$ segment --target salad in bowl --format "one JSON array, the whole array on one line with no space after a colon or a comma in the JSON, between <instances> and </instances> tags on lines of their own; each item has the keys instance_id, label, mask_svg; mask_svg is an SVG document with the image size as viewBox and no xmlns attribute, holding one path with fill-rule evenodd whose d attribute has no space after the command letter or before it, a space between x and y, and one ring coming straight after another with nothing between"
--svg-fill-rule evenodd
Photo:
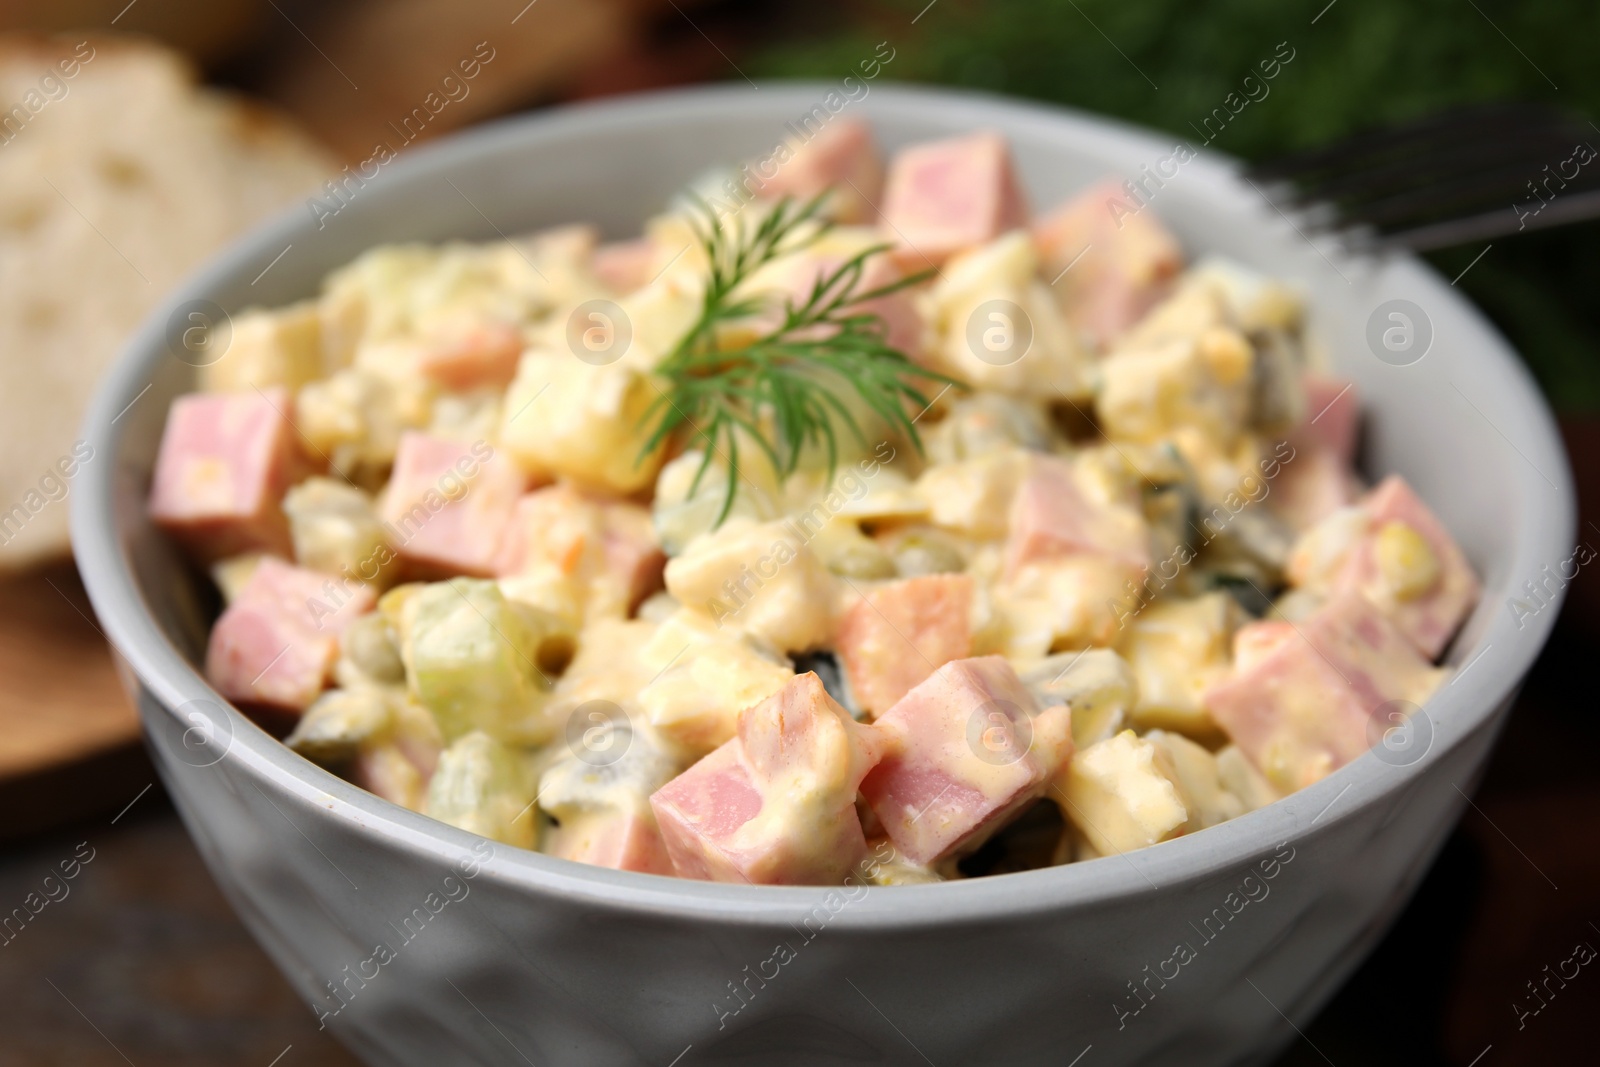
<instances>
[{"instance_id":1,"label":"salad in bowl","mask_svg":"<svg viewBox=\"0 0 1600 1067\"><path fill-rule=\"evenodd\" d=\"M1400 476L1366 484L1355 470L1361 401L1352 384L1324 373L1295 288L1220 257L1190 262L1135 185L1107 181L1032 215L1002 137L982 131L905 147L884 163L867 124L843 118L781 161L700 181L632 239L608 242L582 224L491 243L377 247L328 277L314 300L235 315L230 346L170 408L151 483L149 516L212 574L224 600L204 657L209 683L302 754L386 799L496 841L592 865L748 884L836 884L854 870L885 886L940 881L1093 859L1201 831L1323 779L1403 723L1443 681L1437 662L1479 595L1479 581L1451 534Z\"/></svg>"}]
</instances>

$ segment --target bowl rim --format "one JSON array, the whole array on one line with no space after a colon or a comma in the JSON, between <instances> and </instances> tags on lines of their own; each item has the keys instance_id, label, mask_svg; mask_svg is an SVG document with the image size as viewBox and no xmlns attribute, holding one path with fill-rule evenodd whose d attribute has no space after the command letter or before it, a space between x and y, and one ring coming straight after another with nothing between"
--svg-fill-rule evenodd
<instances>
[{"instance_id":1,"label":"bowl rim","mask_svg":"<svg viewBox=\"0 0 1600 1067\"><path fill-rule=\"evenodd\" d=\"M297 755L232 708L179 652L146 607L116 524L114 495L122 435L116 419L137 401L164 352L164 322L179 304L253 272L306 226L306 212L295 205L230 244L168 294L123 348L90 404L82 435L107 462L84 464L70 502L75 556L91 601L117 654L168 716L197 699L222 707L230 730L224 764L271 793L432 863L479 862L482 876L530 894L580 898L599 909L737 924L789 922L841 894L839 886L752 886L702 882L589 866L495 843L488 859L473 850L483 839L381 799ZM1506 613L1496 611L1473 644L1455 655L1476 672L1474 686L1446 686L1427 703L1438 737L1422 760L1401 768L1382 763L1370 752L1316 783L1268 806L1203 831L1115 857L996 876L846 896L849 906L830 913L829 927L879 929L1009 921L1015 917L1155 894L1228 870L1239 871L1281 845L1315 840L1358 812L1398 795L1402 804L1417 780L1449 750L1479 729L1514 692L1551 630L1557 611L1540 611L1522 631L1512 631ZM686 116L710 119L731 109L780 113L814 103L835 86L822 82L773 80L756 93L739 84L699 86L583 102L488 123L406 151L379 180L399 184L453 171L512 145L607 127L621 129ZM1576 526L1572 478L1551 413L1525 366L1485 317L1421 260L1402 254L1387 264L1407 286L1462 311L1494 357L1496 405L1522 444L1505 439L1549 484L1532 488L1534 502L1509 516L1516 529L1507 554L1523 562L1561 558ZM1089 138L1138 139L1159 154L1168 150L1170 135L1070 109L986 93L884 83L873 86L874 107L997 119L1046 132ZM1187 167L1203 181L1238 186L1234 161L1208 150ZM1329 264L1358 262L1335 246L1313 246ZM1354 794L1330 820L1322 820L1347 794Z\"/></svg>"}]
</instances>

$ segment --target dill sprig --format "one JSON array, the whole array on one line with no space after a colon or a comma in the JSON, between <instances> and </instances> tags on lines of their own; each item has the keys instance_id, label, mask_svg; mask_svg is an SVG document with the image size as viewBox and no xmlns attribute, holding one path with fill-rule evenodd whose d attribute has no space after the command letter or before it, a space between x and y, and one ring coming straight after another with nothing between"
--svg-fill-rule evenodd
<instances>
[{"instance_id":1,"label":"dill sprig","mask_svg":"<svg viewBox=\"0 0 1600 1067\"><path fill-rule=\"evenodd\" d=\"M910 442L920 455L922 446L907 400L923 411L932 403L918 386L922 381L961 385L956 379L922 368L888 344L884 319L858 305L921 283L934 273L929 270L863 291L860 286L869 259L890 249L886 243L864 249L831 270L820 273L803 302L786 299L781 323L753 340L727 347L718 346L721 328L758 315L768 306L759 295L736 296L741 284L768 262L813 245L832 225L818 216L825 194L801 203L785 197L752 227L739 215L729 225L703 200L697 205L705 219L690 222L710 264L698 319L656 370L669 384L643 417L655 426L640 455L647 455L686 428L703 441L703 455L688 492L694 496L714 457L721 457L727 477L723 504L715 523L719 526L731 512L741 472L740 437L753 441L782 481L796 471L808 446L823 448L830 484L839 464L840 426L864 449L871 448L858 418L841 396L852 395Z\"/></svg>"}]
</instances>

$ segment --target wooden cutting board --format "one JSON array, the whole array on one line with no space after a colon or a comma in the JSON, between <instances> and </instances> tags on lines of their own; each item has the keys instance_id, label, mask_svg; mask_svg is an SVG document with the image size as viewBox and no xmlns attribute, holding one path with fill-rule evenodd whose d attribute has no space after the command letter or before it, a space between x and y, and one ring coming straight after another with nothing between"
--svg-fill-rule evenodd
<instances>
[{"instance_id":1,"label":"wooden cutting board","mask_svg":"<svg viewBox=\"0 0 1600 1067\"><path fill-rule=\"evenodd\" d=\"M100 755L138 740L139 722L118 680L111 655L72 563L62 562L20 574L0 577L0 782L35 775Z\"/></svg>"}]
</instances>

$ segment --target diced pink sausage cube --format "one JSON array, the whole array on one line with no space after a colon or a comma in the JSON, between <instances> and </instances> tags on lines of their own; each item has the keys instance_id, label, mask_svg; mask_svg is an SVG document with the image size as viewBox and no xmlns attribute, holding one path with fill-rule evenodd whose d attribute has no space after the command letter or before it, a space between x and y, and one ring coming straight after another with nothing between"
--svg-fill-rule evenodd
<instances>
[{"instance_id":1,"label":"diced pink sausage cube","mask_svg":"<svg viewBox=\"0 0 1600 1067\"><path fill-rule=\"evenodd\" d=\"M535 564L552 564L569 576L578 573L588 557L590 548L603 535L599 504L567 483L538 488L522 496L516 503L496 560L496 574L513 575L526 571Z\"/></svg>"},{"instance_id":2,"label":"diced pink sausage cube","mask_svg":"<svg viewBox=\"0 0 1600 1067\"><path fill-rule=\"evenodd\" d=\"M1017 180L1006 141L997 133L981 132L902 148L890 164L882 214L891 235L901 243L901 258L908 263L938 263L961 250L989 242L1006 231L1025 225L1027 214L1025 199Z\"/></svg>"},{"instance_id":3,"label":"diced pink sausage cube","mask_svg":"<svg viewBox=\"0 0 1600 1067\"><path fill-rule=\"evenodd\" d=\"M1105 348L1138 321L1167 294L1184 261L1180 245L1150 209L1139 210L1120 183L1108 178L1070 199L1033 225L1032 232L1044 275L1052 279L1068 321L1100 347Z\"/></svg>"},{"instance_id":4,"label":"diced pink sausage cube","mask_svg":"<svg viewBox=\"0 0 1600 1067\"><path fill-rule=\"evenodd\" d=\"M448 390L464 390L487 386L505 387L513 379L524 345L520 332L511 325L490 320L453 324L438 331L427 340L418 368L425 377Z\"/></svg>"},{"instance_id":5,"label":"diced pink sausage cube","mask_svg":"<svg viewBox=\"0 0 1600 1067\"><path fill-rule=\"evenodd\" d=\"M1043 711L1003 657L988 656L954 661L937 670L878 719L876 724L887 736L887 753L862 783L860 790L900 854L912 863L924 865L974 849L1039 796L1072 753L1068 708L1059 705Z\"/></svg>"},{"instance_id":6,"label":"diced pink sausage cube","mask_svg":"<svg viewBox=\"0 0 1600 1067\"><path fill-rule=\"evenodd\" d=\"M290 551L288 522L279 504L284 493L308 468L288 416L292 403L286 389L272 388L258 391L185 395L173 401L156 461L149 504L151 519L198 557L207 562L255 550L288 555Z\"/></svg>"},{"instance_id":7,"label":"diced pink sausage cube","mask_svg":"<svg viewBox=\"0 0 1600 1067\"><path fill-rule=\"evenodd\" d=\"M854 803L862 778L882 755L879 736L873 728L857 724L827 694L814 673L797 675L779 692L741 713L737 735L651 795L651 803L677 875L688 878L757 884L838 884L865 853L865 839Z\"/></svg>"},{"instance_id":8,"label":"diced pink sausage cube","mask_svg":"<svg viewBox=\"0 0 1600 1067\"><path fill-rule=\"evenodd\" d=\"M205 669L209 681L224 697L243 704L262 705L301 713L323 690L337 657L339 637L350 621L373 608L376 594L366 585L299 568L272 557L263 558L240 593L218 619L210 634Z\"/></svg>"},{"instance_id":9,"label":"diced pink sausage cube","mask_svg":"<svg viewBox=\"0 0 1600 1067\"><path fill-rule=\"evenodd\" d=\"M1360 490L1360 484L1347 462L1341 459L1332 449L1302 440L1297 446L1293 458L1282 465L1277 478L1272 482L1267 502L1268 508L1296 531L1303 531L1338 509L1354 502Z\"/></svg>"},{"instance_id":10,"label":"diced pink sausage cube","mask_svg":"<svg viewBox=\"0 0 1600 1067\"><path fill-rule=\"evenodd\" d=\"M527 479L515 463L482 441L470 445L409 431L401 436L391 476L378 508L396 553L409 563L430 571L486 577L494 573L496 557Z\"/></svg>"},{"instance_id":11,"label":"diced pink sausage cube","mask_svg":"<svg viewBox=\"0 0 1600 1067\"><path fill-rule=\"evenodd\" d=\"M971 652L970 614L974 595L973 578L964 574L936 574L900 580L869 591L844 613L834 643L858 706L872 716L886 711L938 668L951 661L968 657Z\"/></svg>"},{"instance_id":12,"label":"diced pink sausage cube","mask_svg":"<svg viewBox=\"0 0 1600 1067\"><path fill-rule=\"evenodd\" d=\"M1354 462L1360 419L1359 396L1352 382L1309 373L1303 380L1306 402L1305 420L1294 432L1295 439L1329 450L1346 468Z\"/></svg>"},{"instance_id":13,"label":"diced pink sausage cube","mask_svg":"<svg viewBox=\"0 0 1600 1067\"><path fill-rule=\"evenodd\" d=\"M1135 567L1147 567L1150 562L1148 527L1134 507L1092 501L1080 487L1070 460L1059 457L1040 455L1031 458L1028 472L1013 499L1007 548L1007 573L1013 574L1026 563L1073 554L1099 554Z\"/></svg>"},{"instance_id":14,"label":"diced pink sausage cube","mask_svg":"<svg viewBox=\"0 0 1600 1067\"><path fill-rule=\"evenodd\" d=\"M628 612L661 587L665 560L647 509L627 501L602 501L588 496L564 482L527 493L517 502L494 566L499 576L524 573L538 564L550 564L573 578L605 578L621 591Z\"/></svg>"},{"instance_id":15,"label":"diced pink sausage cube","mask_svg":"<svg viewBox=\"0 0 1600 1067\"><path fill-rule=\"evenodd\" d=\"M622 295L632 293L653 280L657 246L649 237L641 238L607 243L596 249L591 264L591 269L596 278L617 294Z\"/></svg>"},{"instance_id":16,"label":"diced pink sausage cube","mask_svg":"<svg viewBox=\"0 0 1600 1067\"><path fill-rule=\"evenodd\" d=\"M1289 792L1313 783L1365 752L1388 726L1392 700L1420 706L1436 687L1440 674L1387 618L1362 596L1348 592L1328 602L1297 624L1279 623L1253 624L1242 628L1235 642L1240 655L1231 676L1209 688L1204 697L1205 706L1238 747L1280 788ZM1372 718L1382 710L1382 722L1375 727Z\"/></svg>"},{"instance_id":17,"label":"diced pink sausage cube","mask_svg":"<svg viewBox=\"0 0 1600 1067\"><path fill-rule=\"evenodd\" d=\"M882 320L886 344L913 360L920 360L923 355L923 321L910 290L903 289L846 306L850 314L875 314ZM797 258L792 269L784 281L784 288L789 299L799 308L809 299L817 283L838 270L847 260L841 255L813 255ZM856 293L867 293L893 285L905 277L905 272L884 256L879 255L868 258L854 287ZM773 328L781 322L781 311L775 308L769 315ZM828 291L829 296L837 295L842 286L836 285Z\"/></svg>"},{"instance_id":18,"label":"diced pink sausage cube","mask_svg":"<svg viewBox=\"0 0 1600 1067\"><path fill-rule=\"evenodd\" d=\"M1244 624L1235 632L1233 644L1234 673L1242 673L1251 669L1264 658L1296 635L1294 623L1281 620L1265 619Z\"/></svg>"},{"instance_id":19,"label":"diced pink sausage cube","mask_svg":"<svg viewBox=\"0 0 1600 1067\"><path fill-rule=\"evenodd\" d=\"M1352 382L1307 373L1302 382L1305 398L1305 412L1301 422L1287 435L1294 452L1275 481L1267 506L1296 530L1304 530L1341 507L1352 503L1362 488L1352 468L1360 423L1359 397Z\"/></svg>"},{"instance_id":20,"label":"diced pink sausage cube","mask_svg":"<svg viewBox=\"0 0 1600 1067\"><path fill-rule=\"evenodd\" d=\"M647 597L662 588L666 556L660 546L651 516L643 506L625 502L603 504L601 511L602 549L606 572L616 578L627 595L627 610L631 613Z\"/></svg>"},{"instance_id":21,"label":"diced pink sausage cube","mask_svg":"<svg viewBox=\"0 0 1600 1067\"><path fill-rule=\"evenodd\" d=\"M606 810L588 813L566 820L558 828L552 829L542 850L548 854L579 862L616 869L668 875L675 873L662 836L651 813L626 810Z\"/></svg>"},{"instance_id":22,"label":"diced pink sausage cube","mask_svg":"<svg viewBox=\"0 0 1600 1067\"><path fill-rule=\"evenodd\" d=\"M1354 551L1337 586L1360 589L1430 660L1438 657L1478 598L1481 586L1467 559L1446 529L1402 478L1391 474L1361 501L1372 522L1368 534ZM1392 522L1402 523L1422 536L1438 565L1438 577L1425 591L1400 598L1387 591L1379 557L1379 543L1385 526Z\"/></svg>"},{"instance_id":23,"label":"diced pink sausage cube","mask_svg":"<svg viewBox=\"0 0 1600 1067\"><path fill-rule=\"evenodd\" d=\"M792 155L785 161L778 158L756 164L753 169L759 195L769 199L789 195L801 201L807 201L832 188L834 192L829 213L841 222L857 223L871 220L876 214L876 203L881 193L884 177L883 163L869 125L859 119L842 119L824 126L806 141L789 145ZM764 170L774 171L769 177Z\"/></svg>"}]
</instances>

